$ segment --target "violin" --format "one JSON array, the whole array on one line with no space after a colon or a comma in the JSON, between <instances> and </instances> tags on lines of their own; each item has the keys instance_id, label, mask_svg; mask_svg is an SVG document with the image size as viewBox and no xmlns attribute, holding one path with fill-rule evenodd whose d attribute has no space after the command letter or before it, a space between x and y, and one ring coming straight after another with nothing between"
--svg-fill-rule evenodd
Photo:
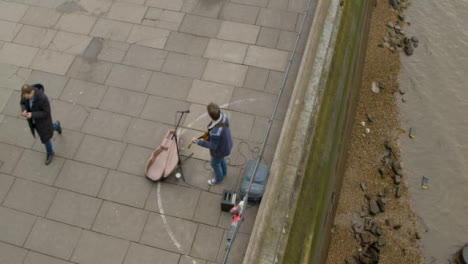
<instances>
[{"instance_id":1,"label":"violin","mask_svg":"<svg viewBox=\"0 0 468 264\"><path fill-rule=\"evenodd\" d=\"M196 139L201 139L207 141L209 140L209 132L207 131L205 132L200 136ZM190 149L193 143L193 141L188 145L187 149Z\"/></svg>"}]
</instances>

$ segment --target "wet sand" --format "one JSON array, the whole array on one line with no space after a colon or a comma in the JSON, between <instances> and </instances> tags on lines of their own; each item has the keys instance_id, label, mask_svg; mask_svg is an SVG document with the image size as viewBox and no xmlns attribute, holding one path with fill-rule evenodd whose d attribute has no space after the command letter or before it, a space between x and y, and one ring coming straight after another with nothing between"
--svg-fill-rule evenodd
<instances>
[{"instance_id":1,"label":"wet sand","mask_svg":"<svg viewBox=\"0 0 468 264\"><path fill-rule=\"evenodd\" d=\"M415 132L415 138L411 139L405 135L401 137L400 142L403 167L408 174L406 178L410 192L412 205L427 232L422 233L423 263L446 263L448 259L468 241L468 132L468 120L466 116L468 112L468 31L468 0L454 0L446 1L426 0L424 1L414 1L405 13L412 26L407 27L407 32L419 36L420 46L411 57L401 56L401 73L399 77L400 86L407 92L403 95L407 103L398 102L401 115L401 126L407 130L412 127ZM429 190L422 190L420 179L424 176L429 178Z\"/></svg>"},{"instance_id":2,"label":"wet sand","mask_svg":"<svg viewBox=\"0 0 468 264\"><path fill-rule=\"evenodd\" d=\"M418 221L410 206L406 184L406 171L402 172L403 179L400 185L402 197L397 198L394 180L395 173L391 170L391 162L385 166L381 160L386 153L385 142L394 147L391 160L399 160L399 151L397 147L398 137L405 132L400 129L399 116L396 102L399 91L397 79L400 68L399 52L393 52L386 48L378 47L382 42L383 36L388 36L387 22L391 21L398 22L397 13L392 11L387 0L379 0L372 14L369 37L361 86L354 119L355 124L352 130L345 173L338 204L327 263L345 263L346 259L353 263L359 263L353 258L367 248L361 245L360 233L370 233L362 230L366 218L372 219L382 229L385 245L381 247L379 263L420 263L420 250L417 243ZM369 202L365 195L375 202L380 193L386 201L385 211L373 216L369 215ZM371 90L372 82L380 83L385 87L376 94ZM371 234L371 241L377 241L379 236ZM367 120L366 113L372 117L373 123ZM383 169L384 177L379 176L379 168ZM365 129L370 128L370 133L366 134ZM365 126L361 126L360 122L365 122ZM361 184L366 186L363 191Z\"/></svg>"}]
</instances>

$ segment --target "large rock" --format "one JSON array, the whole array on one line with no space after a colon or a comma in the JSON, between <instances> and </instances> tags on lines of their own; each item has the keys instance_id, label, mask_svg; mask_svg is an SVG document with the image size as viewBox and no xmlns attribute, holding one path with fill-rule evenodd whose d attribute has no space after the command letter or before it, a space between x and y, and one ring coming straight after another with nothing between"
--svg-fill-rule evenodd
<instances>
[{"instance_id":1,"label":"large rock","mask_svg":"<svg viewBox=\"0 0 468 264\"><path fill-rule=\"evenodd\" d=\"M378 208L379 206L380 211L385 212L385 207L386 203L384 199L380 198L378 198L377 202Z\"/></svg>"},{"instance_id":2,"label":"large rock","mask_svg":"<svg viewBox=\"0 0 468 264\"><path fill-rule=\"evenodd\" d=\"M396 194L394 195L398 198L400 198L402 195L402 191L399 185L396 189Z\"/></svg>"},{"instance_id":3,"label":"large rock","mask_svg":"<svg viewBox=\"0 0 468 264\"><path fill-rule=\"evenodd\" d=\"M360 234L361 238L361 243L365 245L367 245L371 243L372 242L371 237L371 235L369 233L365 232L364 232Z\"/></svg>"},{"instance_id":4,"label":"large rock","mask_svg":"<svg viewBox=\"0 0 468 264\"><path fill-rule=\"evenodd\" d=\"M380 237L378 240L378 242L377 242L380 247L387 245L386 244L385 238L384 237Z\"/></svg>"},{"instance_id":5,"label":"large rock","mask_svg":"<svg viewBox=\"0 0 468 264\"><path fill-rule=\"evenodd\" d=\"M397 185L399 185L401 182L401 176L399 175L395 175L394 179L394 183Z\"/></svg>"},{"instance_id":6,"label":"large rock","mask_svg":"<svg viewBox=\"0 0 468 264\"><path fill-rule=\"evenodd\" d=\"M404 50L406 54L406 55L410 56L413 55L414 51L414 47L411 45L406 45L404 49Z\"/></svg>"},{"instance_id":7,"label":"large rock","mask_svg":"<svg viewBox=\"0 0 468 264\"><path fill-rule=\"evenodd\" d=\"M403 175L400 160L394 160L392 163L392 168L395 174L402 176Z\"/></svg>"},{"instance_id":8,"label":"large rock","mask_svg":"<svg viewBox=\"0 0 468 264\"><path fill-rule=\"evenodd\" d=\"M468 264L468 244L461 250L460 259L461 263L464 264Z\"/></svg>"},{"instance_id":9,"label":"large rock","mask_svg":"<svg viewBox=\"0 0 468 264\"><path fill-rule=\"evenodd\" d=\"M379 207L376 201L374 200L370 200L369 205L369 210L372 215L375 215L379 213L380 211Z\"/></svg>"}]
</instances>

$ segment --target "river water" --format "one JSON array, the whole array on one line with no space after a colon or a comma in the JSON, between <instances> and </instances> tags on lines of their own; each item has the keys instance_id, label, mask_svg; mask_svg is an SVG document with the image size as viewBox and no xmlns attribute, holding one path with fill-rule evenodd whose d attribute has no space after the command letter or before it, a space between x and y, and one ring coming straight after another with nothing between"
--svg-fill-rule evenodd
<instances>
[{"instance_id":1,"label":"river water","mask_svg":"<svg viewBox=\"0 0 468 264\"><path fill-rule=\"evenodd\" d=\"M405 93L402 97L407 101L399 103L402 127L408 131L411 126L415 133L415 139L410 139L406 134L399 139L402 155L402 164L406 172L412 205L427 232L422 232L423 263L447 263L447 259L468 242L468 0L413 0L405 15L411 25L405 28L409 36L418 36L420 43L413 56L408 57L402 53L401 58L401 72L399 78L400 86ZM422 176L429 178L429 189L424 191L421 187Z\"/></svg>"}]
</instances>

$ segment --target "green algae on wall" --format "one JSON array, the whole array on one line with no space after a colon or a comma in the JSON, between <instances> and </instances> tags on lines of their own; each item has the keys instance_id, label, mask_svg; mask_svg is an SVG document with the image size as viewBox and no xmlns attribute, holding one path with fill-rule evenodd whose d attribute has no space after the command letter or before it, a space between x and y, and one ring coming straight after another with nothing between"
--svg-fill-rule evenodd
<instances>
[{"instance_id":1,"label":"green algae on wall","mask_svg":"<svg viewBox=\"0 0 468 264\"><path fill-rule=\"evenodd\" d=\"M320 102L317 120L310 134L310 149L307 157L299 195L288 236L288 240L284 254L282 258L282 263L319 263L323 261L330 234L329 228L324 228L327 221L333 221L333 219L327 219L334 199L333 188L341 178L338 174L343 172L338 169L342 166L344 158L343 152L346 145L346 137L349 133L348 117L352 104L353 90L357 79L361 80L357 68L363 49L359 47L364 43L367 11L370 1L360 0L344 1L340 24L338 30L329 72L323 91L323 96Z\"/></svg>"}]
</instances>

